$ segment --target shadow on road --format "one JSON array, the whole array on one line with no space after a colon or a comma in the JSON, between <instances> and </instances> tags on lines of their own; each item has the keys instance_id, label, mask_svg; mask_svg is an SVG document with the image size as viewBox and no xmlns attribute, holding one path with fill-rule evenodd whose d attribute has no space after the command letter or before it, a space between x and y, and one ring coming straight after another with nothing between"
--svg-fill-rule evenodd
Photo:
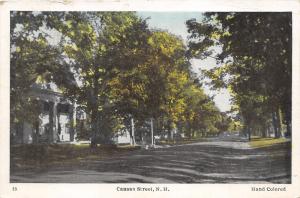
<instances>
[{"instance_id":1,"label":"shadow on road","mask_svg":"<svg viewBox=\"0 0 300 198\"><path fill-rule=\"evenodd\" d=\"M50 167L38 170L25 171L16 171L11 173L11 182L51 182L78 183L180 183L290 183L291 167L291 151L289 143L279 144L263 148L251 149L245 147L246 143L236 142L227 142L226 146L223 141L219 142L194 144L155 149L151 150L141 150L133 151L125 155L108 159L98 160L86 160L79 164L70 165L66 166ZM243 148L239 148L241 144L245 144Z\"/></svg>"}]
</instances>

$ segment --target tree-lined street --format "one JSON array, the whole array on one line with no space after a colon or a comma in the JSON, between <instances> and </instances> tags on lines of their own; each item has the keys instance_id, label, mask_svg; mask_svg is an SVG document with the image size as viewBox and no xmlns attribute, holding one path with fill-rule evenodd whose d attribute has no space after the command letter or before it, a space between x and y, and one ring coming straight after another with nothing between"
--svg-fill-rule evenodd
<instances>
[{"instance_id":1,"label":"tree-lined street","mask_svg":"<svg viewBox=\"0 0 300 198\"><path fill-rule=\"evenodd\" d=\"M163 30L159 27L160 21L150 27L151 16L147 17L148 13L125 11L80 12L68 11L64 12L10 11L10 114L11 182L97 182L106 183L115 182L194 183L291 183L291 173L292 71L292 14L288 12L211 12L183 14L175 20L178 13L165 13L173 20L165 22L172 26ZM222 110L216 102L216 95L226 89L231 99L227 101L228 110ZM186 38L172 33L180 23ZM150 13L156 17L160 13Z\"/></svg>"}]
</instances>

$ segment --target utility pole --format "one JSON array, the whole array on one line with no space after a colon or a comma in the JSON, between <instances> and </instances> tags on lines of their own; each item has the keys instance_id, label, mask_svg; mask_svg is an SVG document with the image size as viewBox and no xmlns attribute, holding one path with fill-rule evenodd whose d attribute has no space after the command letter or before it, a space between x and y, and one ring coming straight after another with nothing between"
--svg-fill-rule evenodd
<instances>
[{"instance_id":1,"label":"utility pole","mask_svg":"<svg viewBox=\"0 0 300 198\"><path fill-rule=\"evenodd\" d=\"M151 145L154 146L154 141L153 128L153 118L151 118Z\"/></svg>"}]
</instances>

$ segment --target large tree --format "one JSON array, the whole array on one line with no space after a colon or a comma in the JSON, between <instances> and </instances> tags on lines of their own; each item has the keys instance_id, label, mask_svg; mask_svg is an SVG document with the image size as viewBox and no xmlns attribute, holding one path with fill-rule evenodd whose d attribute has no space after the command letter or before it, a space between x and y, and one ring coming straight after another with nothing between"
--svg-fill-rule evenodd
<instances>
[{"instance_id":1,"label":"large tree","mask_svg":"<svg viewBox=\"0 0 300 198\"><path fill-rule=\"evenodd\" d=\"M76 99L78 103L82 105L87 114L91 116L92 146L96 145L97 138L102 143L109 143L111 139L111 132L115 125L108 126L111 122L108 120L114 120L125 111L131 113L128 109L116 109L116 101L117 103L115 81L123 81L125 76L134 71L141 64L143 46L146 41L147 29L146 23L135 15L133 12L70 12L60 17L55 12L53 18L57 18L59 22L52 23L56 30L60 31L65 39L64 50L65 55L74 71L79 86L74 90L66 90L67 94ZM124 84L131 84L128 81Z\"/></svg>"}]
</instances>

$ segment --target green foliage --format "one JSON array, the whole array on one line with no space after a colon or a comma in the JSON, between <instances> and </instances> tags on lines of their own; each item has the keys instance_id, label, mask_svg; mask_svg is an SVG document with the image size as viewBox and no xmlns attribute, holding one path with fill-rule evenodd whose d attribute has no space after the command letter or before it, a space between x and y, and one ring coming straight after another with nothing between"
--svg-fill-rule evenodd
<instances>
[{"instance_id":1,"label":"green foliage","mask_svg":"<svg viewBox=\"0 0 300 198\"><path fill-rule=\"evenodd\" d=\"M213 86L218 89L224 87L230 89L233 95L233 102L239 107L239 111L243 117L246 125L250 126L257 122L259 124L266 122L271 117L271 113L280 109L284 112L287 125L290 123L291 105L291 67L292 63L291 54L291 13L205 13L205 19L201 22L197 22L194 18L186 22L190 33L189 52L190 56L204 58L214 55L219 64L214 68L204 72L207 77L211 78ZM219 53L213 51L217 46L223 50ZM277 114L277 118L281 116Z\"/></svg>"},{"instance_id":2,"label":"green foliage","mask_svg":"<svg viewBox=\"0 0 300 198\"><path fill-rule=\"evenodd\" d=\"M187 50L182 40L176 36L164 31L150 30L147 25L147 21L143 20L136 16L134 12L13 12L11 16L12 31L11 84L12 111L15 120L23 117L15 112L27 112L30 105L33 117L25 116L32 121L37 120L40 113L38 107L29 102L30 98L20 96L29 95L33 83L42 83L53 82L58 85L62 93L71 101L76 101L79 109L83 110L87 115L87 120L78 123L77 128L83 131L79 138L91 137L93 146L97 143L111 143L111 137L116 133L129 128L129 118L133 117L138 127L144 125L147 119L152 118L157 122L156 133L166 131L170 132L176 128L190 136L206 135L208 133L216 133L229 127L229 123L222 125L223 116L216 107L211 98L206 96L201 86L190 71L190 64L186 54ZM50 41L53 34L58 38L57 42Z\"/></svg>"}]
</instances>

